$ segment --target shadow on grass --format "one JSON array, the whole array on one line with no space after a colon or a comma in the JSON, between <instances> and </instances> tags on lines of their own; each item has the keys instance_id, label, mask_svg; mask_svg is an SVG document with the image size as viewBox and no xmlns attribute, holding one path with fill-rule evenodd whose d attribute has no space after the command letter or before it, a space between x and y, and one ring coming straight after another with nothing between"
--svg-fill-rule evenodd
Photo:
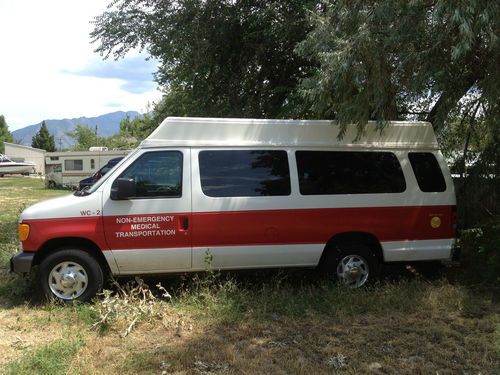
<instances>
[{"instance_id":1,"label":"shadow on grass","mask_svg":"<svg viewBox=\"0 0 500 375\"><path fill-rule=\"evenodd\" d=\"M182 286L161 278L162 283L169 291L178 288L172 299L172 306L179 314L177 331L158 324L152 325L147 336L139 347L131 347L120 367L120 373L150 373L167 369L172 372L205 373L268 373L325 374L342 370L351 373L368 372L369 366L376 362L388 373L490 372L495 367L496 351L492 343L497 305L461 285L453 285L443 280L432 282L408 279L380 283L368 288L354 290L335 285L311 273L286 271L260 274L237 274L236 279L228 274L185 279ZM478 305L482 305L483 315L470 316L470 311L475 312ZM159 279L149 279L153 284Z\"/></svg>"},{"instance_id":2,"label":"shadow on grass","mask_svg":"<svg viewBox=\"0 0 500 375\"><path fill-rule=\"evenodd\" d=\"M216 272L145 278L151 290L161 294L153 287L160 282L171 295L171 302L157 306L165 311L162 319L156 315L137 322L137 326L126 340L113 343L115 350L108 352L97 344L95 354L92 347L86 350L101 363L111 366L111 372L148 374L166 372L193 373L268 373L323 374L335 372L358 373L366 372L371 364L378 363L386 373L402 373L491 372L495 365L495 350L492 344L494 314L498 314L498 303L468 286L450 283L445 280L430 281L410 267L396 265L385 271L382 281L370 287L353 290L339 286L313 270L276 270L220 273ZM20 277L14 276L0 288L0 296L8 301L10 306L26 303L30 288ZM89 308L84 307L78 316L85 314L88 328L97 318L95 310L102 301L98 300ZM102 335L109 337L121 332L112 327ZM75 318L74 314L68 314L68 324ZM118 347L123 360L116 359ZM122 278L119 285L131 280Z\"/></svg>"}]
</instances>

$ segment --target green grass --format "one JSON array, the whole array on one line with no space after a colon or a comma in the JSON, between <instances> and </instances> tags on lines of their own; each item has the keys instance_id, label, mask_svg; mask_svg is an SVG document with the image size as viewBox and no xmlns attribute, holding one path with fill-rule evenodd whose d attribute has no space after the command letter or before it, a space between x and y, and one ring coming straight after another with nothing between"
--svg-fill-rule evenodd
<instances>
[{"instance_id":1,"label":"green grass","mask_svg":"<svg viewBox=\"0 0 500 375\"><path fill-rule=\"evenodd\" d=\"M2 203L2 209L0 212L0 222L5 222L11 220L16 220L21 210L22 209L30 205L39 201L71 193L71 191L67 190L45 189L44 180L40 178L22 177L4 177L0 179L0 199Z\"/></svg>"},{"instance_id":2,"label":"green grass","mask_svg":"<svg viewBox=\"0 0 500 375\"><path fill-rule=\"evenodd\" d=\"M472 311L479 306L473 292L461 285L452 285L445 280L430 282L414 279L406 279L396 282L382 282L371 287L353 290L334 283L310 272L296 272L268 274L269 279L265 281L257 276L251 280L240 281L231 277L214 281L210 284L200 283L196 277L173 294L172 306L179 310L188 311L196 315L215 317L219 321L230 323L238 321L247 316L264 319L275 316L294 318L310 315L343 318L369 313L373 314L412 313L416 306L432 311ZM300 282L301 275L305 280Z\"/></svg>"},{"instance_id":3,"label":"green grass","mask_svg":"<svg viewBox=\"0 0 500 375\"><path fill-rule=\"evenodd\" d=\"M84 344L81 338L69 340L61 340L45 345L38 349L25 355L12 363L8 364L6 374L18 375L22 374L31 375L37 374L44 375L62 374L66 372L71 364L71 362L79 350Z\"/></svg>"}]
</instances>

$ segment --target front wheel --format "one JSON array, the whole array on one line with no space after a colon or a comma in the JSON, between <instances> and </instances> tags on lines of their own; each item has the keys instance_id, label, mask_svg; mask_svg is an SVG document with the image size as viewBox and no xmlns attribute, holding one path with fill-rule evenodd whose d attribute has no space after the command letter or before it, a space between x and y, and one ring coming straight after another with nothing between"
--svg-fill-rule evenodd
<instances>
[{"instance_id":1,"label":"front wheel","mask_svg":"<svg viewBox=\"0 0 500 375\"><path fill-rule=\"evenodd\" d=\"M379 273L379 263L373 251L366 245L359 243L343 243L335 246L327 255L325 267L328 273L332 275L341 284L351 288L357 288L365 286L377 278Z\"/></svg>"},{"instance_id":2,"label":"front wheel","mask_svg":"<svg viewBox=\"0 0 500 375\"><path fill-rule=\"evenodd\" d=\"M37 282L44 297L51 299L59 300L66 303L76 301L88 301L94 297L102 288L103 284L103 275L102 268L94 257L87 252L75 249L62 249L50 255L43 260L39 266L37 277Z\"/></svg>"}]
</instances>

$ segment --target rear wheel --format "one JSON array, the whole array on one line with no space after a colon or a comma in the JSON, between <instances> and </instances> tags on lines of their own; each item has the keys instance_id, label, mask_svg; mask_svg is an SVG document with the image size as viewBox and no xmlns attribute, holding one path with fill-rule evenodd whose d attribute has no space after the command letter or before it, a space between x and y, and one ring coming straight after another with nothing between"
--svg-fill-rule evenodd
<instances>
[{"instance_id":1,"label":"rear wheel","mask_svg":"<svg viewBox=\"0 0 500 375\"><path fill-rule=\"evenodd\" d=\"M379 264L375 254L370 247L362 243L351 242L336 244L333 248L329 249L324 266L327 272L343 285L352 288L357 288L365 286L375 280L379 274Z\"/></svg>"},{"instance_id":2,"label":"rear wheel","mask_svg":"<svg viewBox=\"0 0 500 375\"><path fill-rule=\"evenodd\" d=\"M48 299L52 299L59 300L66 303L76 301L88 301L94 297L102 288L103 284L103 275L102 268L94 257L87 252L77 249L61 249L50 255L43 260L39 266L37 276L37 282L44 297Z\"/></svg>"}]
</instances>

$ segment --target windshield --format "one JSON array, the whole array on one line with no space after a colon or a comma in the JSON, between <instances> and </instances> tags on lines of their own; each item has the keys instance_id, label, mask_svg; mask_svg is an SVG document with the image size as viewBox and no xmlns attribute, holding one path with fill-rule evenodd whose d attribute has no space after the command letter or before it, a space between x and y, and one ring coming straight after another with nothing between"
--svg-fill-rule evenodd
<instances>
[{"instance_id":1,"label":"windshield","mask_svg":"<svg viewBox=\"0 0 500 375\"><path fill-rule=\"evenodd\" d=\"M108 163L95 173L98 174L100 174L102 176L104 175L112 169L112 167L116 166L118 163L111 165Z\"/></svg>"},{"instance_id":2,"label":"windshield","mask_svg":"<svg viewBox=\"0 0 500 375\"><path fill-rule=\"evenodd\" d=\"M139 150L137 149L136 149L126 156L115 165L101 178L94 184L90 187L76 193L74 194L81 193L77 195L87 195L91 194L95 191L112 175L114 170L117 168L127 160Z\"/></svg>"},{"instance_id":3,"label":"windshield","mask_svg":"<svg viewBox=\"0 0 500 375\"><path fill-rule=\"evenodd\" d=\"M6 156L2 154L0 154L0 162L11 162L11 160Z\"/></svg>"}]
</instances>

